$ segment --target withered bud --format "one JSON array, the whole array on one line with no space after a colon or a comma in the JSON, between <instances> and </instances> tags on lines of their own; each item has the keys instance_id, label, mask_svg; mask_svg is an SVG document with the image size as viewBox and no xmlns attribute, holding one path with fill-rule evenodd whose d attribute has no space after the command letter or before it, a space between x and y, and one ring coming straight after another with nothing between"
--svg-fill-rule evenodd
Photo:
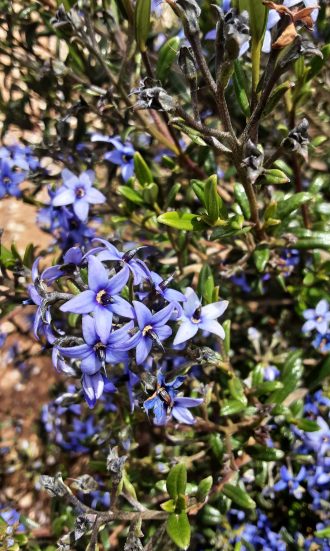
<instances>
[{"instance_id":1,"label":"withered bud","mask_svg":"<svg viewBox=\"0 0 330 551\"><path fill-rule=\"evenodd\" d=\"M112 476L113 484L118 485L122 478L122 473L125 463L127 459L126 455L119 457L118 452L118 447L113 447L115 448L110 448L109 453L107 457L107 469L111 472Z\"/></svg>"},{"instance_id":2,"label":"withered bud","mask_svg":"<svg viewBox=\"0 0 330 551\"><path fill-rule=\"evenodd\" d=\"M288 135L282 142L282 147L288 149L295 152L302 157L307 161L308 155L308 145L309 143L308 132L309 122L305 117L294 129L290 131Z\"/></svg>"},{"instance_id":3,"label":"withered bud","mask_svg":"<svg viewBox=\"0 0 330 551\"><path fill-rule=\"evenodd\" d=\"M141 83L140 87L133 89L131 93L139 96L139 99L135 106L135 109L153 109L159 111L163 111L170 112L175 109L175 102L173 98L167 94L167 93L162 87L158 86L149 86L153 82L147 76Z\"/></svg>"},{"instance_id":4,"label":"withered bud","mask_svg":"<svg viewBox=\"0 0 330 551\"><path fill-rule=\"evenodd\" d=\"M64 484L61 473L58 473L53 477L45 475L41 475L39 480L41 484L48 493L50 495L53 497L62 497L70 493L69 488Z\"/></svg>"},{"instance_id":5,"label":"withered bud","mask_svg":"<svg viewBox=\"0 0 330 551\"><path fill-rule=\"evenodd\" d=\"M196 64L194 56L192 49L187 41L183 41L183 43L181 44L178 56L178 63L184 75L189 82L196 81L197 77L197 71Z\"/></svg>"},{"instance_id":6,"label":"withered bud","mask_svg":"<svg viewBox=\"0 0 330 551\"><path fill-rule=\"evenodd\" d=\"M229 61L233 61L239 57L245 44L249 42L250 38L249 21L248 12L244 11L240 14L238 14L237 10L232 9L225 14L223 24L224 24L225 50L225 58Z\"/></svg>"},{"instance_id":7,"label":"withered bud","mask_svg":"<svg viewBox=\"0 0 330 551\"><path fill-rule=\"evenodd\" d=\"M242 161L241 165L247 169L247 174L250 181L254 183L262 172L264 156L263 152L259 150L255 144L250 140L246 143L245 152L246 157Z\"/></svg>"},{"instance_id":8,"label":"withered bud","mask_svg":"<svg viewBox=\"0 0 330 551\"><path fill-rule=\"evenodd\" d=\"M198 19L201 14L201 9L196 1L197 0L176 0L176 4L180 10L180 16L183 21L186 33L186 34L199 32L199 26Z\"/></svg>"}]
</instances>

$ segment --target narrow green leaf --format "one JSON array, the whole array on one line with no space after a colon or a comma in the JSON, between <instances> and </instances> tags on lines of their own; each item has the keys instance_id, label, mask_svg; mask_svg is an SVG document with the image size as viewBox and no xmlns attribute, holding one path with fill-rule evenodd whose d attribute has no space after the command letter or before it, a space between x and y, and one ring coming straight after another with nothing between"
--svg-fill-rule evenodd
<instances>
[{"instance_id":1,"label":"narrow green leaf","mask_svg":"<svg viewBox=\"0 0 330 551\"><path fill-rule=\"evenodd\" d=\"M196 497L198 502L204 502L206 499L212 487L213 483L213 476L209 476L205 478L199 483Z\"/></svg>"},{"instance_id":2,"label":"narrow green leaf","mask_svg":"<svg viewBox=\"0 0 330 551\"><path fill-rule=\"evenodd\" d=\"M205 186L205 182L199 180L193 179L195 180L191 180L191 186L194 192L204 207L205 207L205 195L204 190Z\"/></svg>"},{"instance_id":3,"label":"narrow green leaf","mask_svg":"<svg viewBox=\"0 0 330 551\"><path fill-rule=\"evenodd\" d=\"M263 175L265 179L267 184L273 185L277 185L284 184L290 182L290 180L286 174L282 171L278 169L274 168L276 169L268 169L264 170Z\"/></svg>"},{"instance_id":4,"label":"narrow green leaf","mask_svg":"<svg viewBox=\"0 0 330 551\"><path fill-rule=\"evenodd\" d=\"M223 343L225 352L227 356L228 356L230 352L231 340L231 320L225 320L222 325L225 332L225 338Z\"/></svg>"},{"instance_id":5,"label":"narrow green leaf","mask_svg":"<svg viewBox=\"0 0 330 551\"><path fill-rule=\"evenodd\" d=\"M197 215L188 213L182 213L178 211L171 211L161 215L157 218L160 223L164 224L169 226L181 230L192 231L196 231L206 228L205 224L198 219L201 218Z\"/></svg>"},{"instance_id":6,"label":"narrow green leaf","mask_svg":"<svg viewBox=\"0 0 330 551\"><path fill-rule=\"evenodd\" d=\"M204 264L200 272L197 286L197 290L198 294L204 298L207 303L211 303L212 302L214 287L214 280L211 268L208 264Z\"/></svg>"},{"instance_id":7,"label":"narrow green leaf","mask_svg":"<svg viewBox=\"0 0 330 551\"><path fill-rule=\"evenodd\" d=\"M204 192L205 200L205 205L208 215L210 222L212 223L216 222L219 217L220 208L222 201L218 193L217 188L217 176L212 174L207 180L205 184Z\"/></svg>"},{"instance_id":8,"label":"narrow green leaf","mask_svg":"<svg viewBox=\"0 0 330 551\"><path fill-rule=\"evenodd\" d=\"M135 33L138 49L142 52L146 52L146 43L148 36L150 24L151 0L137 0L135 10Z\"/></svg>"},{"instance_id":9,"label":"narrow green leaf","mask_svg":"<svg viewBox=\"0 0 330 551\"><path fill-rule=\"evenodd\" d=\"M303 204L307 202L312 199L313 195L308 192L300 192L295 194L290 197L278 202L277 207L277 213L278 217L282 219L282 220L292 212L296 210Z\"/></svg>"},{"instance_id":10,"label":"narrow green leaf","mask_svg":"<svg viewBox=\"0 0 330 551\"><path fill-rule=\"evenodd\" d=\"M248 509L256 509L256 504L252 498L248 494L246 491L239 487L231 484L225 484L222 491L225 495L229 498L237 505L243 508Z\"/></svg>"},{"instance_id":11,"label":"narrow green leaf","mask_svg":"<svg viewBox=\"0 0 330 551\"><path fill-rule=\"evenodd\" d=\"M167 521L166 528L168 534L174 543L181 549L188 549L190 543L191 531L188 517L186 512L182 511L179 515L174 513L170 514Z\"/></svg>"},{"instance_id":12,"label":"narrow green leaf","mask_svg":"<svg viewBox=\"0 0 330 551\"><path fill-rule=\"evenodd\" d=\"M249 202L243 185L239 183L235 183L234 188L234 194L235 198L241 209L245 218L245 219L249 220L251 216L251 214Z\"/></svg>"},{"instance_id":13,"label":"narrow green leaf","mask_svg":"<svg viewBox=\"0 0 330 551\"><path fill-rule=\"evenodd\" d=\"M321 428L316 421L313 421L309 419L294 419L296 420L291 420L291 423L295 424L298 428L306 432L312 432L319 431Z\"/></svg>"},{"instance_id":14,"label":"narrow green leaf","mask_svg":"<svg viewBox=\"0 0 330 551\"><path fill-rule=\"evenodd\" d=\"M27 268L31 268L33 263L34 257L34 246L31 242L26 248L23 259L23 265L29 267Z\"/></svg>"},{"instance_id":15,"label":"narrow green leaf","mask_svg":"<svg viewBox=\"0 0 330 551\"><path fill-rule=\"evenodd\" d=\"M233 415L241 412L245 409L245 405L240 401L236 400L229 400L224 402L220 412L222 416Z\"/></svg>"},{"instance_id":16,"label":"narrow green leaf","mask_svg":"<svg viewBox=\"0 0 330 551\"><path fill-rule=\"evenodd\" d=\"M236 59L234 66L233 81L233 85L237 101L242 111L247 119L250 115L250 106L248 97L246 91L245 87L244 76L241 69L240 62Z\"/></svg>"},{"instance_id":17,"label":"narrow green leaf","mask_svg":"<svg viewBox=\"0 0 330 551\"><path fill-rule=\"evenodd\" d=\"M120 186L119 190L118 190L120 194L133 203L137 204L138 205L143 205L144 201L140 194L128 186Z\"/></svg>"},{"instance_id":18,"label":"narrow green leaf","mask_svg":"<svg viewBox=\"0 0 330 551\"><path fill-rule=\"evenodd\" d=\"M282 404L285 399L299 386L303 372L303 365L301 357L301 350L295 350L297 351L290 352L286 361L280 380L283 384L283 388L276 391L267 399L267 403Z\"/></svg>"},{"instance_id":19,"label":"narrow green leaf","mask_svg":"<svg viewBox=\"0 0 330 551\"><path fill-rule=\"evenodd\" d=\"M175 511L175 501L172 499L169 500L161 504L160 507L165 511L170 513L174 513Z\"/></svg>"},{"instance_id":20,"label":"narrow green leaf","mask_svg":"<svg viewBox=\"0 0 330 551\"><path fill-rule=\"evenodd\" d=\"M327 62L330 56L330 44L327 44L321 48L321 51L323 58L321 58L318 56L314 56L311 61L310 64L309 72L307 76L307 80L311 80L312 79L320 72Z\"/></svg>"},{"instance_id":21,"label":"narrow green leaf","mask_svg":"<svg viewBox=\"0 0 330 551\"><path fill-rule=\"evenodd\" d=\"M134 155L134 164L135 174L138 180L141 185L153 183L153 177L152 173L147 164L140 153L136 152Z\"/></svg>"},{"instance_id":22,"label":"narrow green leaf","mask_svg":"<svg viewBox=\"0 0 330 551\"><path fill-rule=\"evenodd\" d=\"M181 184L179 183L175 183L177 184L173 184L168 194L167 198L165 202L164 208L166 209L171 206L175 199L177 195L181 188Z\"/></svg>"},{"instance_id":23,"label":"narrow green leaf","mask_svg":"<svg viewBox=\"0 0 330 551\"><path fill-rule=\"evenodd\" d=\"M167 478L166 484L167 490L171 498L175 500L180 494L184 495L185 493L187 481L187 471L185 465L181 463L174 466L170 471Z\"/></svg>"},{"instance_id":24,"label":"narrow green leaf","mask_svg":"<svg viewBox=\"0 0 330 551\"><path fill-rule=\"evenodd\" d=\"M256 444L256 445L246 447L246 452L254 459L262 461L277 461L283 458L285 454L283 451L275 448L271 448L264 446Z\"/></svg>"},{"instance_id":25,"label":"narrow green leaf","mask_svg":"<svg viewBox=\"0 0 330 551\"><path fill-rule=\"evenodd\" d=\"M159 52L157 64L156 69L156 74L157 78L161 81L165 80L168 76L169 70L176 58L178 51L180 43L180 38L176 36L169 39L161 48Z\"/></svg>"},{"instance_id":26,"label":"narrow green leaf","mask_svg":"<svg viewBox=\"0 0 330 551\"><path fill-rule=\"evenodd\" d=\"M233 377L233 378L229 380L228 386L230 393L235 400L237 400L245 406L247 405L247 398L244 392L244 388L242 383L240 379L237 377Z\"/></svg>"},{"instance_id":27,"label":"narrow green leaf","mask_svg":"<svg viewBox=\"0 0 330 551\"><path fill-rule=\"evenodd\" d=\"M263 247L265 248L259 248L254 250L253 256L256 267L259 272L263 272L265 269L269 260L270 255L270 251L268 247Z\"/></svg>"},{"instance_id":28,"label":"narrow green leaf","mask_svg":"<svg viewBox=\"0 0 330 551\"><path fill-rule=\"evenodd\" d=\"M267 102L265 108L263 112L262 118L268 117L267 116L271 113L272 113L277 104L283 97L287 91L294 87L294 83L287 81L277 86Z\"/></svg>"}]
</instances>

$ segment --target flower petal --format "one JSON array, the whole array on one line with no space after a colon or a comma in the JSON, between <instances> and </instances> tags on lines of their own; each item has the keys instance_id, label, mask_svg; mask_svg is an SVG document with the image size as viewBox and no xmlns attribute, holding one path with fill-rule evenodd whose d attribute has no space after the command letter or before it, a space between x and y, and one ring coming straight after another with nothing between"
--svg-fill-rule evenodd
<instances>
[{"instance_id":1,"label":"flower petal","mask_svg":"<svg viewBox=\"0 0 330 551\"><path fill-rule=\"evenodd\" d=\"M95 294L92 290L86 290L71 299L62 305L61 304L60 310L64 312L71 312L79 314L87 314L93 311L96 305Z\"/></svg>"},{"instance_id":2,"label":"flower petal","mask_svg":"<svg viewBox=\"0 0 330 551\"><path fill-rule=\"evenodd\" d=\"M142 303L137 301L133 301L133 304L139 328L142 330L148 325L152 323L152 315L149 309Z\"/></svg>"},{"instance_id":3,"label":"flower petal","mask_svg":"<svg viewBox=\"0 0 330 551\"><path fill-rule=\"evenodd\" d=\"M177 345L182 343L190 339L195 336L198 330L199 326L199 324L193 324L188 320L183 322L180 326L173 342L173 345Z\"/></svg>"},{"instance_id":4,"label":"flower petal","mask_svg":"<svg viewBox=\"0 0 330 551\"><path fill-rule=\"evenodd\" d=\"M89 204L85 196L84 198L76 200L75 201L73 205L73 209L76 216L83 222L87 221L89 209Z\"/></svg>"},{"instance_id":5,"label":"flower petal","mask_svg":"<svg viewBox=\"0 0 330 551\"><path fill-rule=\"evenodd\" d=\"M227 309L229 302L225 300L224 301L220 301L210 304L207 305L202 308L202 315L203 319L207 318L211 320L216 319L221 316L226 309Z\"/></svg>"},{"instance_id":6,"label":"flower petal","mask_svg":"<svg viewBox=\"0 0 330 551\"><path fill-rule=\"evenodd\" d=\"M93 256L88 256L88 282L89 288L97 293L101 290L106 289L109 281L108 274L106 269L102 263L97 257Z\"/></svg>"},{"instance_id":7,"label":"flower petal","mask_svg":"<svg viewBox=\"0 0 330 551\"><path fill-rule=\"evenodd\" d=\"M222 326L215 320L204 320L204 318L200 324L199 323L199 328L205 331L208 331L216 335L222 339L225 339L225 332Z\"/></svg>"}]
</instances>

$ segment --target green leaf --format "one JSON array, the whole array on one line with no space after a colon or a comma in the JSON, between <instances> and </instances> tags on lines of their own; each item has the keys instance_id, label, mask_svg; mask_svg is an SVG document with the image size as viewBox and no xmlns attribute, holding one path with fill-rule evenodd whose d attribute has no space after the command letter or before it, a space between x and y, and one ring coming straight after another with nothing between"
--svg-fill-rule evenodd
<instances>
[{"instance_id":1,"label":"green leaf","mask_svg":"<svg viewBox=\"0 0 330 551\"><path fill-rule=\"evenodd\" d=\"M283 383L280 381L266 381L264 382L263 382L257 386L255 394L258 396L265 394L267 394L276 390L283 388Z\"/></svg>"},{"instance_id":2,"label":"green leaf","mask_svg":"<svg viewBox=\"0 0 330 551\"><path fill-rule=\"evenodd\" d=\"M220 209L222 202L217 190L217 176L212 174L207 180L205 184L204 192L205 200L205 205L208 215L208 217L211 223L212 224L217 221L219 217Z\"/></svg>"},{"instance_id":3,"label":"green leaf","mask_svg":"<svg viewBox=\"0 0 330 551\"><path fill-rule=\"evenodd\" d=\"M29 268L31 268L34 260L34 246L31 242L30 244L28 244L24 253L23 261L23 265Z\"/></svg>"},{"instance_id":4,"label":"green leaf","mask_svg":"<svg viewBox=\"0 0 330 551\"><path fill-rule=\"evenodd\" d=\"M223 405L221 409L220 413L222 416L233 415L242 412L245 408L245 403L244 405L241 401L235 400L227 400L229 401L224 401Z\"/></svg>"},{"instance_id":5,"label":"green leaf","mask_svg":"<svg viewBox=\"0 0 330 551\"><path fill-rule=\"evenodd\" d=\"M150 24L151 0L137 0L135 10L135 33L138 49L142 52L146 52L146 43L148 36Z\"/></svg>"},{"instance_id":6,"label":"green leaf","mask_svg":"<svg viewBox=\"0 0 330 551\"><path fill-rule=\"evenodd\" d=\"M205 224L201 221L199 216L194 214L187 213L183 213L178 211L171 211L158 216L157 220L161 223L180 230L192 231L196 231L206 228Z\"/></svg>"},{"instance_id":7,"label":"green leaf","mask_svg":"<svg viewBox=\"0 0 330 551\"><path fill-rule=\"evenodd\" d=\"M118 190L120 194L133 203L139 205L143 205L144 201L140 194L128 186L120 186Z\"/></svg>"},{"instance_id":8,"label":"green leaf","mask_svg":"<svg viewBox=\"0 0 330 551\"><path fill-rule=\"evenodd\" d=\"M208 476L201 481L198 486L197 495L196 493L197 501L200 502L204 502L206 499L212 487L213 483L213 478L212 476Z\"/></svg>"},{"instance_id":9,"label":"green leaf","mask_svg":"<svg viewBox=\"0 0 330 551\"><path fill-rule=\"evenodd\" d=\"M176 508L175 501L172 499L169 500L161 504L160 507L165 511L170 513L174 513L175 511L175 506Z\"/></svg>"},{"instance_id":10,"label":"green leaf","mask_svg":"<svg viewBox=\"0 0 330 551\"><path fill-rule=\"evenodd\" d=\"M134 153L134 164L135 174L138 180L141 185L153 183L153 178L152 173L145 161L139 152Z\"/></svg>"},{"instance_id":11,"label":"green leaf","mask_svg":"<svg viewBox=\"0 0 330 551\"><path fill-rule=\"evenodd\" d=\"M310 65L309 72L307 76L307 80L311 80L312 79L320 72L327 62L330 56L330 44L327 44L321 48L321 51L323 58L321 58L318 56L313 57L310 63Z\"/></svg>"},{"instance_id":12,"label":"green leaf","mask_svg":"<svg viewBox=\"0 0 330 551\"><path fill-rule=\"evenodd\" d=\"M309 382L308 386L311 390L315 388L327 378L330 377L330 356L328 356L324 362L321 368L317 366L316 370L311 372L309 377L308 378L308 382Z\"/></svg>"},{"instance_id":13,"label":"green leaf","mask_svg":"<svg viewBox=\"0 0 330 551\"><path fill-rule=\"evenodd\" d=\"M158 194L159 190L157 184L153 183L149 183L151 184L146 184L142 192L143 196L144 199L147 204L153 205L157 202Z\"/></svg>"},{"instance_id":14,"label":"green leaf","mask_svg":"<svg viewBox=\"0 0 330 551\"><path fill-rule=\"evenodd\" d=\"M283 220L287 216L292 212L296 210L303 204L307 202L312 199L313 195L307 192L300 192L295 194L290 197L278 202L277 207L277 216Z\"/></svg>"},{"instance_id":15,"label":"green leaf","mask_svg":"<svg viewBox=\"0 0 330 551\"><path fill-rule=\"evenodd\" d=\"M218 434L211 434L209 438L209 442L211 447L211 449L217 459L219 460L222 458L224 450L224 445L220 435Z\"/></svg>"},{"instance_id":16,"label":"green leaf","mask_svg":"<svg viewBox=\"0 0 330 551\"><path fill-rule=\"evenodd\" d=\"M226 497L230 498L234 503L240 507L247 509L256 509L256 504L252 498L248 494L246 491L239 487L231 484L225 484L222 491Z\"/></svg>"},{"instance_id":17,"label":"green leaf","mask_svg":"<svg viewBox=\"0 0 330 551\"><path fill-rule=\"evenodd\" d=\"M244 392L244 388L242 383L240 379L238 377L234 376L233 378L229 380L228 386L230 393L234 399L241 403L245 406L247 405L247 398Z\"/></svg>"},{"instance_id":18,"label":"green leaf","mask_svg":"<svg viewBox=\"0 0 330 551\"><path fill-rule=\"evenodd\" d=\"M315 232L307 230L305 232L305 237L299 238L297 242L294 244L294 248L301 249L321 249L330 250L330 234L326 232Z\"/></svg>"},{"instance_id":19,"label":"green leaf","mask_svg":"<svg viewBox=\"0 0 330 551\"><path fill-rule=\"evenodd\" d=\"M176 128L186 134L192 141L193 142L200 146L207 146L207 144L202 137L202 134L196 130L193 129L189 126L185 124L184 120L179 118L179 117L174 118L176 119L172 119L172 125L175 129Z\"/></svg>"},{"instance_id":20,"label":"green leaf","mask_svg":"<svg viewBox=\"0 0 330 551\"><path fill-rule=\"evenodd\" d=\"M265 248L258 248L254 250L253 256L256 267L259 272L263 272L265 269L269 260L270 255L270 251L268 247L263 247Z\"/></svg>"},{"instance_id":21,"label":"green leaf","mask_svg":"<svg viewBox=\"0 0 330 551\"><path fill-rule=\"evenodd\" d=\"M329 526L325 528L317 531L313 534L317 537L320 538L330 538L330 526Z\"/></svg>"},{"instance_id":22,"label":"green leaf","mask_svg":"<svg viewBox=\"0 0 330 551\"><path fill-rule=\"evenodd\" d=\"M307 419L294 419L289 421L294 424L300 429L307 432L313 432L318 431L321 429L317 422Z\"/></svg>"},{"instance_id":23,"label":"green leaf","mask_svg":"<svg viewBox=\"0 0 330 551\"><path fill-rule=\"evenodd\" d=\"M204 207L206 207L205 202L205 195L204 191L205 183L202 181L194 179L195 180L191 180L191 186L194 192Z\"/></svg>"},{"instance_id":24,"label":"green leaf","mask_svg":"<svg viewBox=\"0 0 330 551\"><path fill-rule=\"evenodd\" d=\"M167 198L165 202L164 207L166 209L171 206L171 205L174 201L177 195L181 188L181 184L179 183L175 183L177 184L173 184L168 194Z\"/></svg>"},{"instance_id":25,"label":"green leaf","mask_svg":"<svg viewBox=\"0 0 330 551\"><path fill-rule=\"evenodd\" d=\"M185 493L187 481L187 472L186 468L184 464L181 463L174 466L170 471L167 478L166 484L167 490L169 494L172 499L176 499L180 494L184 495Z\"/></svg>"},{"instance_id":26,"label":"green leaf","mask_svg":"<svg viewBox=\"0 0 330 551\"><path fill-rule=\"evenodd\" d=\"M261 42L263 38L266 27L267 20L268 10L263 4L261 0L239 0L239 4L240 12L244 10L248 11L249 15L249 24L251 32L252 39L257 42Z\"/></svg>"},{"instance_id":27,"label":"green leaf","mask_svg":"<svg viewBox=\"0 0 330 551\"><path fill-rule=\"evenodd\" d=\"M264 170L263 175L265 178L267 184L273 185L277 185L284 184L290 182L290 180L286 174L282 171L278 169L274 168L276 169L268 169Z\"/></svg>"},{"instance_id":28,"label":"green leaf","mask_svg":"<svg viewBox=\"0 0 330 551\"><path fill-rule=\"evenodd\" d=\"M294 87L294 83L287 81L277 86L271 95L266 104L262 117L263 118L267 117L270 113L272 113L278 102L282 99L286 92Z\"/></svg>"},{"instance_id":29,"label":"green leaf","mask_svg":"<svg viewBox=\"0 0 330 551\"><path fill-rule=\"evenodd\" d=\"M208 264L204 264L200 272L197 287L197 291L199 295L203 297L208 304L212 302L213 297L214 285L214 280L211 268Z\"/></svg>"},{"instance_id":30,"label":"green leaf","mask_svg":"<svg viewBox=\"0 0 330 551\"><path fill-rule=\"evenodd\" d=\"M168 76L169 70L176 58L179 49L180 43L180 38L176 36L177 37L173 37L166 41L159 51L157 64L156 69L156 74L157 78L161 81L165 80Z\"/></svg>"},{"instance_id":31,"label":"green leaf","mask_svg":"<svg viewBox=\"0 0 330 551\"><path fill-rule=\"evenodd\" d=\"M250 116L250 106L248 97L245 86L246 80L242 70L241 64L239 60L236 60L234 64L233 83L235 94L240 107L245 116L248 117Z\"/></svg>"},{"instance_id":32,"label":"green leaf","mask_svg":"<svg viewBox=\"0 0 330 551\"><path fill-rule=\"evenodd\" d=\"M245 218L245 219L249 220L251 216L251 214L249 202L243 185L239 183L235 183L234 188L234 195L237 202L240 207Z\"/></svg>"},{"instance_id":33,"label":"green leaf","mask_svg":"<svg viewBox=\"0 0 330 551\"><path fill-rule=\"evenodd\" d=\"M271 448L264 446L256 444L256 445L246 447L246 452L254 459L262 461L277 461L283 458L285 454L283 451L275 448Z\"/></svg>"},{"instance_id":34,"label":"green leaf","mask_svg":"<svg viewBox=\"0 0 330 551\"><path fill-rule=\"evenodd\" d=\"M301 350L295 350L297 351L290 352L285 363L281 378L280 380L283 384L283 388L276 391L267 399L267 403L281 404L292 392L298 388L300 383L303 372L303 365L301 357L302 353Z\"/></svg>"},{"instance_id":35,"label":"green leaf","mask_svg":"<svg viewBox=\"0 0 330 551\"><path fill-rule=\"evenodd\" d=\"M230 352L231 340L231 320L225 320L222 325L225 332L225 338L223 342L225 352L227 356L228 356Z\"/></svg>"},{"instance_id":36,"label":"green leaf","mask_svg":"<svg viewBox=\"0 0 330 551\"><path fill-rule=\"evenodd\" d=\"M190 543L191 531L188 517L186 512L182 511L179 515L174 513L170 514L167 521L166 528L168 534L173 542L181 549L188 549Z\"/></svg>"}]
</instances>

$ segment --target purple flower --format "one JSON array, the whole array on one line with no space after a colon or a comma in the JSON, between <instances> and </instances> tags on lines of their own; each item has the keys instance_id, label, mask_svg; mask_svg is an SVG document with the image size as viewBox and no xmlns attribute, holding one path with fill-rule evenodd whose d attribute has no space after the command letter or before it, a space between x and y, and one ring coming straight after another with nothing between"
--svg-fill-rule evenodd
<instances>
[{"instance_id":1,"label":"purple flower","mask_svg":"<svg viewBox=\"0 0 330 551\"><path fill-rule=\"evenodd\" d=\"M133 301L137 321L139 328L139 330L133 338L136 346L136 360L137 364L141 364L147 357L152 347L153 342L156 342L161 347L161 341L167 339L172 334L172 330L166 323L169 319L173 310L173 305L171 304L154 314L142 303L137 301Z\"/></svg>"},{"instance_id":2,"label":"purple flower","mask_svg":"<svg viewBox=\"0 0 330 551\"><path fill-rule=\"evenodd\" d=\"M71 247L65 254L63 258L63 264L53 266L44 270L40 278L45 281L49 284L66 274L71 273L75 270L77 266L80 266L84 258L84 255L79 247Z\"/></svg>"},{"instance_id":3,"label":"purple flower","mask_svg":"<svg viewBox=\"0 0 330 551\"><path fill-rule=\"evenodd\" d=\"M280 373L279 369L277 368L273 365L268 365L268 366L264 368L264 370L263 377L265 381L273 381L277 378L279 377Z\"/></svg>"},{"instance_id":4,"label":"purple flower","mask_svg":"<svg viewBox=\"0 0 330 551\"><path fill-rule=\"evenodd\" d=\"M4 197L6 194L14 196L19 197L21 193L18 186L25 178L25 174L16 172L12 170L12 166L10 161L6 159L2 159L0 165L0 199Z\"/></svg>"},{"instance_id":5,"label":"purple flower","mask_svg":"<svg viewBox=\"0 0 330 551\"><path fill-rule=\"evenodd\" d=\"M113 151L105 153L104 159L112 163L121 167L121 173L123 178L125 182L129 180L133 175L134 173L134 158L135 150L132 144L128 142L123 143L120 138L116 136L112 138L98 134L94 134L91 139L92 142L104 142L112 144L115 148Z\"/></svg>"},{"instance_id":6,"label":"purple flower","mask_svg":"<svg viewBox=\"0 0 330 551\"><path fill-rule=\"evenodd\" d=\"M111 261L119 263L123 270L127 271L127 280L131 271L134 278L133 285L137 285L150 276L150 271L146 265L142 260L133 258L139 249L140 248L125 252L119 251L114 245L103 239L98 238L94 241L98 241L105 245L106 249L100 247L88 252L94 254L98 253L97 258L102 261Z\"/></svg>"},{"instance_id":7,"label":"purple flower","mask_svg":"<svg viewBox=\"0 0 330 551\"><path fill-rule=\"evenodd\" d=\"M232 276L230 279L233 283L241 288L243 292L248 293L250 293L252 289L247 280L246 274L242 273L241 274Z\"/></svg>"},{"instance_id":8,"label":"purple flower","mask_svg":"<svg viewBox=\"0 0 330 551\"><path fill-rule=\"evenodd\" d=\"M150 299L159 296L166 300L166 301L170 303L174 303L178 306L178 302L185 302L186 298L184 294L174 289L168 288L168 285L173 281L174 277L171 276L164 280L155 272L151 271L149 279L152 287L151 291L147 292L140 292L139 295L141 300L147 297ZM181 313L181 307L179 307L180 311Z\"/></svg>"},{"instance_id":9,"label":"purple flower","mask_svg":"<svg viewBox=\"0 0 330 551\"><path fill-rule=\"evenodd\" d=\"M281 478L274 486L274 491L281 491L288 488L290 494L294 495L297 499L301 499L303 491L303 489L300 484L306 477L306 468L302 466L299 472L295 477L284 465L280 469L280 474Z\"/></svg>"},{"instance_id":10,"label":"purple flower","mask_svg":"<svg viewBox=\"0 0 330 551\"><path fill-rule=\"evenodd\" d=\"M110 279L108 279L108 272L99 259L91 255L88 259L88 283L89 289L76 296L61 306L60 310L64 312L72 312L78 314L87 314L93 311L98 335L104 339L108 337L108 329L112 322L112 313L131 319L134 317L133 309L127 301L121 297L117 296L126 284L127 280L127 273L122 270Z\"/></svg>"},{"instance_id":11,"label":"purple flower","mask_svg":"<svg viewBox=\"0 0 330 551\"><path fill-rule=\"evenodd\" d=\"M203 401L203 399L199 399L182 397L177 397L178 389L182 384L186 377L176 377L171 383L166 383L163 374L158 372L157 381L157 389L153 396L147 399L143 404L146 411L153 410L154 416L155 424L160 425L166 424L172 416L179 422L187 424L193 424L195 421L193 416L189 410L190 408L199 406Z\"/></svg>"},{"instance_id":12,"label":"purple flower","mask_svg":"<svg viewBox=\"0 0 330 551\"><path fill-rule=\"evenodd\" d=\"M33 329L35 337L38 339L38 332L44 328L45 323L48 324L51 322L51 315L49 311L43 312L42 303L43 299L36 287L37 285L41 285L39 275L38 268L40 260L39 256L34 262L32 268L32 278L33 284L28 285L28 290L30 297L34 304L38 306L34 319Z\"/></svg>"},{"instance_id":13,"label":"purple flower","mask_svg":"<svg viewBox=\"0 0 330 551\"><path fill-rule=\"evenodd\" d=\"M330 445L330 428L327 422L323 418L319 416L316 420L320 428L320 430L312 432L308 432L304 433L303 437L304 443L307 447L315 452L320 456L324 455L329 451Z\"/></svg>"},{"instance_id":14,"label":"purple flower","mask_svg":"<svg viewBox=\"0 0 330 551\"><path fill-rule=\"evenodd\" d=\"M180 319L181 324L174 340L173 344L176 345L180 344L192 338L196 334L199 329L212 333L223 339L225 338L225 333L222 326L216 321L219 316L221 316L228 306L228 301L220 301L202 307L198 296L192 288L188 288L186 291L186 296L187 300L183 305L183 313Z\"/></svg>"},{"instance_id":15,"label":"purple flower","mask_svg":"<svg viewBox=\"0 0 330 551\"><path fill-rule=\"evenodd\" d=\"M68 205L72 205L74 212L78 219L84 222L87 220L90 204L97 204L104 203L106 200L105 196L99 191L92 186L95 178L93 171L86 171L77 176L67 169L63 169L62 174L64 185L58 189L52 202L55 207Z\"/></svg>"},{"instance_id":16,"label":"purple flower","mask_svg":"<svg viewBox=\"0 0 330 551\"><path fill-rule=\"evenodd\" d=\"M95 406L97 400L102 396L103 392L114 392L116 389L112 383L102 374L98 372L93 375L84 374L82 378L82 383L85 399L89 407L92 408Z\"/></svg>"},{"instance_id":17,"label":"purple flower","mask_svg":"<svg viewBox=\"0 0 330 551\"><path fill-rule=\"evenodd\" d=\"M82 323L82 330L85 344L69 347L58 346L59 353L67 357L81 359L81 369L84 374L93 375L104 367L106 363L118 363L126 360L126 353L122 350L128 350L130 345L129 340L128 331L133 328L133 322L128 323L118 330L111 332L111 324L107 325L100 336L97 330L96 321L90 316L83 316Z\"/></svg>"},{"instance_id":18,"label":"purple flower","mask_svg":"<svg viewBox=\"0 0 330 551\"><path fill-rule=\"evenodd\" d=\"M308 309L303 312L303 317L307 320L302 327L302 331L305 333L309 332L315 329L317 331L322 335L327 333L329 329L330 316L329 305L326 299L321 299L318 303L314 309Z\"/></svg>"},{"instance_id":19,"label":"purple flower","mask_svg":"<svg viewBox=\"0 0 330 551\"><path fill-rule=\"evenodd\" d=\"M328 333L322 334L318 333L312 342L312 344L315 348L320 350L321 352L326 353L330 351L330 332L326 332Z\"/></svg>"}]
</instances>

